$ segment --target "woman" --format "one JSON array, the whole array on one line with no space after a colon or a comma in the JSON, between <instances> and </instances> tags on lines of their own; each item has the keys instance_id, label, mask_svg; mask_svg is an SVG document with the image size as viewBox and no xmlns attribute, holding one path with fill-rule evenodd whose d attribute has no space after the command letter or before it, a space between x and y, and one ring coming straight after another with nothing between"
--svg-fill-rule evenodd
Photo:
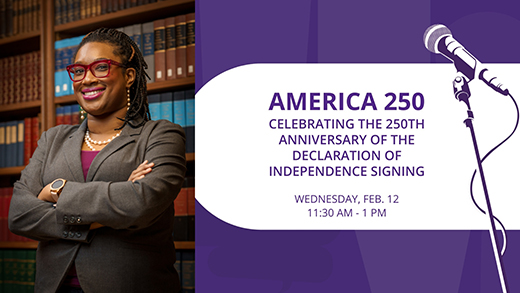
<instances>
[{"instance_id":1,"label":"woman","mask_svg":"<svg viewBox=\"0 0 520 293\"><path fill-rule=\"evenodd\" d=\"M37 250L35 292L42 292L177 292L180 287L178 275L174 268L175 254L172 236L174 209L173 202L181 187L185 172L185 139L182 127L164 120L150 121L146 93L146 64L136 44L125 34L116 30L102 28L88 34L79 45L74 64L67 67L78 103L88 115L80 126L59 125L43 133L38 143L38 147L15 186L9 214L9 228L15 233L40 241Z\"/></svg>"}]
</instances>

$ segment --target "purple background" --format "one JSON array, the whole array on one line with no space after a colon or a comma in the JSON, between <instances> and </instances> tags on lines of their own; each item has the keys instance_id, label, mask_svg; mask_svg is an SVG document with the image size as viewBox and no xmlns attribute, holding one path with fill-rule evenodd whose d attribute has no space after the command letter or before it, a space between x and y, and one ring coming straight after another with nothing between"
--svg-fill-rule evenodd
<instances>
[{"instance_id":1,"label":"purple background","mask_svg":"<svg viewBox=\"0 0 520 293\"><path fill-rule=\"evenodd\" d=\"M512 1L403 0L399 1L379 0L356 1L312 0L196 0L196 91L219 73L241 65L253 63L410 63L449 62L443 56L432 54L425 49L422 39L426 27L436 23L445 24L459 41L483 63L520 63L520 3ZM501 292L488 232L480 231L255 231L238 228L220 221L198 204L196 214L196 289L198 293L213 292L400 292L460 292L464 293ZM510 292L520 292L520 231L508 231L508 248L504 261ZM229 174L230 180L215 188L214 197L233 187L233 174ZM457 221L457 214L445 215L439 210L439 215ZM233 160L232 149L230 145L229 159ZM469 182L460 182L469 186Z\"/></svg>"}]
</instances>

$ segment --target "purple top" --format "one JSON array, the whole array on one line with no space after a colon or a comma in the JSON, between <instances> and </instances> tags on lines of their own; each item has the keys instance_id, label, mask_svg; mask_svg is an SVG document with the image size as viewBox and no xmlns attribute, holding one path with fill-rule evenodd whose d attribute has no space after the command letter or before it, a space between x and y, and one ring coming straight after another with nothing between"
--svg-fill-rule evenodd
<instances>
[{"instance_id":1,"label":"purple top","mask_svg":"<svg viewBox=\"0 0 520 293\"><path fill-rule=\"evenodd\" d=\"M87 176L89 168L92 162L95 157L99 152L100 151L82 151L81 154L82 167L85 180ZM62 286L67 287L74 287L79 288L81 287L78 279L76 270L75 265L73 265L68 272L66 277Z\"/></svg>"},{"instance_id":2,"label":"purple top","mask_svg":"<svg viewBox=\"0 0 520 293\"><path fill-rule=\"evenodd\" d=\"M81 154L82 167L85 180L86 180L89 168L92 162L95 157L99 152L100 151L82 151Z\"/></svg>"}]
</instances>

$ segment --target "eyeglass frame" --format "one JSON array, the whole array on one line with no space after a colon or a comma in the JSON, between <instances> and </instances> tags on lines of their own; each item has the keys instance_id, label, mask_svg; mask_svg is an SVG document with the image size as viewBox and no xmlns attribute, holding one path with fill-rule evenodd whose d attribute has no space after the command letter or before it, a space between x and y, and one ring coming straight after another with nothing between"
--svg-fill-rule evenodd
<instances>
[{"instance_id":1,"label":"eyeglass frame","mask_svg":"<svg viewBox=\"0 0 520 293\"><path fill-rule=\"evenodd\" d=\"M66 68L70 79L74 82L81 82L86 77L87 73L85 72L90 71L94 77L99 78L104 78L109 76L110 75L110 71L111 65L115 65L124 68L128 68L126 65L110 59L101 59L103 60L98 60L91 63L87 65L76 63L69 65ZM92 66L100 63L108 63L109 66L107 74L105 76L99 77L92 71ZM74 80L72 76L70 70L74 67L82 67L85 71L84 77L79 80Z\"/></svg>"}]
</instances>

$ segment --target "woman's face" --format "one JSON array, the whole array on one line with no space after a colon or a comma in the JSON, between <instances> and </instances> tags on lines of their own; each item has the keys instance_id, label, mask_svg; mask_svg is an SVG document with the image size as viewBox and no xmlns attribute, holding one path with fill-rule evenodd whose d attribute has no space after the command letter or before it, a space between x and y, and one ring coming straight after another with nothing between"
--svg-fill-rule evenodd
<instances>
[{"instance_id":1,"label":"woman's face","mask_svg":"<svg viewBox=\"0 0 520 293\"><path fill-rule=\"evenodd\" d=\"M110 65L110 75L100 78L94 76L90 70L86 71L84 79L78 82L73 82L74 93L79 104L89 115L100 116L109 115L119 111L122 115L118 114L122 119L126 113L127 101L127 90L133 82L135 78L135 70L131 68L127 69L114 65ZM84 65L88 65L98 60L109 59L117 62L122 63L122 59L114 54L114 46L106 43L94 42L89 42L79 49L76 55L75 63Z\"/></svg>"}]
</instances>

